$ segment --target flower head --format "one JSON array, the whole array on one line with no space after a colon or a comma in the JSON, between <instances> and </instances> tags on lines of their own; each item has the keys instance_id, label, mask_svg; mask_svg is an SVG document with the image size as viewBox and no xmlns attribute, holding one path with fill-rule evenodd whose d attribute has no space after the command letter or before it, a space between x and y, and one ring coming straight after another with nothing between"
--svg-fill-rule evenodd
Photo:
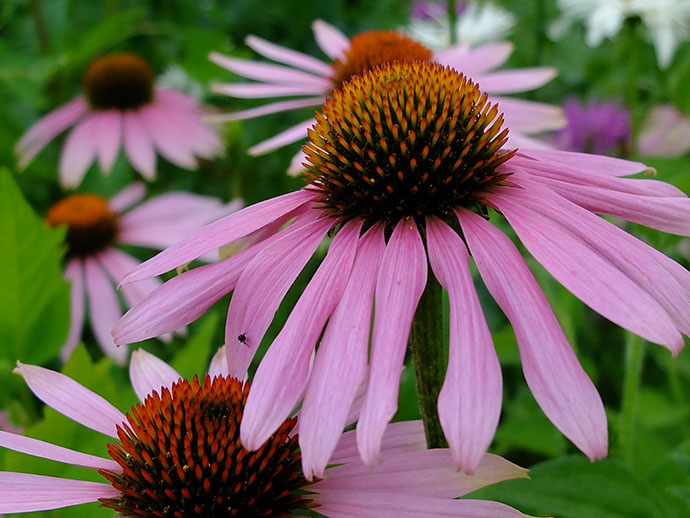
<instances>
[{"instance_id":1,"label":"flower head","mask_svg":"<svg viewBox=\"0 0 690 518\"><path fill-rule=\"evenodd\" d=\"M283 48L253 36L247 37L247 44L261 55L288 66L270 64L234 58L215 53L210 54L211 60L243 77L259 81L255 83L232 83L215 85L214 90L234 97L256 98L312 96L267 104L263 106L221 116L218 120L238 120L323 104L326 98L354 76L388 63L420 61L443 64L454 68L481 85L484 91L492 95L491 102L500 102L504 116L511 126L511 144L539 147L539 143L527 135L560 128L564 122L561 111L554 106L503 97L497 94L521 92L538 87L550 80L556 74L553 69L544 67L499 71L493 71L506 60L513 47L507 43L489 44L471 49L465 45L458 45L435 52L405 34L392 31L372 31L363 33L349 39L334 27L318 19L313 26L317 43L332 61L327 63L301 53ZM250 154L262 154L304 138L315 120L311 118L251 148ZM303 154L298 153L291 165L290 172L297 173L302 171Z\"/></svg>"},{"instance_id":2,"label":"flower head","mask_svg":"<svg viewBox=\"0 0 690 518\"><path fill-rule=\"evenodd\" d=\"M198 158L211 158L220 152L222 144L212 127L202 121L202 110L195 100L176 90L155 87L153 71L146 61L134 54L120 53L101 56L90 64L82 79L83 94L42 118L27 131L16 145L20 168L25 168L47 144L67 128L75 126L68 137L60 158L59 175L63 187L72 188L79 185L97 155L103 173L109 174L122 144L132 166L149 180L156 176L156 150L170 161L184 168L194 169Z\"/></svg>"},{"instance_id":3,"label":"flower head","mask_svg":"<svg viewBox=\"0 0 690 518\"><path fill-rule=\"evenodd\" d=\"M240 444L239 426L251 385L228 376L223 353L215 355L208 373L203 379L184 380L168 364L141 350L133 353L129 376L140 401L126 415L94 393L64 375L40 367L18 363L17 372L22 375L33 392L49 406L81 424L115 439L106 447L110 459L89 455L31 438L0 431L0 446L64 463L97 469L108 484L13 472L0 472L0 513L10 513L53 509L94 501L125 515L154 518L291 516L312 508L327 517L352 516L379 516L383 508L388 516L478 516L525 517L522 513L497 502L454 499L478 488L506 479L526 476L526 471L497 456L486 455L472 478L454 471L447 450L424 450L423 432L419 422L397 423L387 438L387 463L372 470L361 465L352 453L352 431L343 435L336 449L327 479L310 481L302 474L295 418L287 418L258 450L251 453Z\"/></svg>"},{"instance_id":4,"label":"flower head","mask_svg":"<svg viewBox=\"0 0 690 518\"><path fill-rule=\"evenodd\" d=\"M157 275L212 249L259 230L268 237L228 260L172 278L124 316L113 331L117 343L128 343L184 325L233 289L225 332L230 373L243 376L288 289L328 232L334 235L327 254L258 367L241 429L243 445L257 449L303 398L299 441L307 472L322 475L360 383L368 379L357 431L358 450L370 466L381 458L381 440L397 406L399 382L412 320L430 270L448 292L450 304L450 353L445 381L438 402L439 418L456 464L471 473L491 441L499 419L502 391L500 367L470 273L470 253L487 288L511 322L516 335L526 381L540 406L558 429L593 460L607 454L607 419L598 393L578 361L544 295L514 243L487 219L503 215L527 249L554 277L590 307L616 323L677 353L690 329L690 273L670 259L594 213L600 212L682 235L690 234L690 202L680 190L656 180L623 178L646 169L643 164L594 155L542 150L517 151L506 149L506 133L499 111L474 84L451 69L427 63L385 65L353 79L329 99L309 134L311 139L304 149L308 159L307 185L302 190L259 203L213 224L141 265L124 279L125 283ZM312 369L309 363L319 342Z\"/></svg>"},{"instance_id":5,"label":"flower head","mask_svg":"<svg viewBox=\"0 0 690 518\"><path fill-rule=\"evenodd\" d=\"M96 338L104 353L123 363L127 356L127 347L115 347L110 331L122 314L121 307L113 282L117 284L125 274L139 264L138 260L117 248L118 243L162 249L192 233L211 221L241 207L240 200L224 206L217 198L179 192L162 195L143 203L132 210L127 210L143 198L145 191L143 184L136 183L126 188L110 200L93 193L74 194L59 201L47 212L46 221L53 227L65 226L67 251L64 276L71 284L71 322L67 340L62 349L62 359L66 360L80 341L85 313L85 298L88 298L90 322ZM123 295L128 307L138 303L161 283L156 279L150 279L145 282L123 287Z\"/></svg>"}]
</instances>

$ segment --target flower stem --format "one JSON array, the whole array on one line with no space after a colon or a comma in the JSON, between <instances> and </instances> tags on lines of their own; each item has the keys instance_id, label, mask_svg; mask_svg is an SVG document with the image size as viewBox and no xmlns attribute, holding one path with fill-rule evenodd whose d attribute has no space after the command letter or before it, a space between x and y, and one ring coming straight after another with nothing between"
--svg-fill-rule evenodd
<instances>
[{"instance_id":1,"label":"flower stem","mask_svg":"<svg viewBox=\"0 0 690 518\"><path fill-rule=\"evenodd\" d=\"M455 28L456 27L457 19L456 4L455 0L447 0L447 8L449 31L449 40L451 45L457 43L457 36Z\"/></svg>"},{"instance_id":2,"label":"flower stem","mask_svg":"<svg viewBox=\"0 0 690 518\"><path fill-rule=\"evenodd\" d=\"M625 371L621 409L619 420L619 447L623 461L630 467L634 457L634 431L636 419L638 399L644 356L644 341L639 337L629 332L626 335L626 348Z\"/></svg>"},{"instance_id":3,"label":"flower stem","mask_svg":"<svg viewBox=\"0 0 690 518\"><path fill-rule=\"evenodd\" d=\"M421 415L423 421L428 448L448 447L444 436L438 416L437 405L438 396L442 386L446 366L445 357L445 349L443 345L442 306L442 289L430 269L428 281L417 308L411 330L410 343L415 370Z\"/></svg>"}]
</instances>

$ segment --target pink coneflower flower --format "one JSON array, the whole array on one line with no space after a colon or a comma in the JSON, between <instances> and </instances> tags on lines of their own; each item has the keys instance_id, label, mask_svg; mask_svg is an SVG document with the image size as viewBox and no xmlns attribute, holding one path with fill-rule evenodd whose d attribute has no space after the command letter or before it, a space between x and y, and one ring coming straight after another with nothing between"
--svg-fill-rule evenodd
<instances>
[{"instance_id":1,"label":"pink coneflower flower","mask_svg":"<svg viewBox=\"0 0 690 518\"><path fill-rule=\"evenodd\" d=\"M127 348L114 345L110 331L122 314L121 306L114 286L131 270L139 264L138 260L117 248L118 243L162 249L189 235L215 219L240 208L242 204L239 200L226 205L216 198L181 192L168 193L149 200L131 210L127 210L142 199L145 193L144 184L136 183L131 185L109 200L95 194L74 194L63 199L52 207L45 218L51 226L67 225L67 258L64 275L71 284L71 322L67 340L61 351L62 360L66 360L81 340L85 309L85 298L88 298L88 312L92 330L103 352L122 364L127 358ZM157 279L149 279L143 282L123 287L122 293L128 307L138 303L162 283Z\"/></svg>"},{"instance_id":2,"label":"pink coneflower flower","mask_svg":"<svg viewBox=\"0 0 690 518\"><path fill-rule=\"evenodd\" d=\"M690 200L675 187L655 180L623 178L646 169L644 164L600 156L548 150L506 151L507 131L497 108L473 83L451 69L428 63L386 65L352 80L326 102L304 148L308 164L305 188L249 207L218 221L166 250L128 274L123 282L131 282L162 273L258 229L275 228L276 233L228 260L190 271L170 280L127 313L114 329L116 343L128 343L175 329L198 317L224 294L234 289L225 330L230 372L239 377L246 371L287 290L328 232L334 235L328 253L257 369L241 430L243 444L252 450L264 442L305 394L301 412L300 443L307 473L322 474L360 382L369 376L357 433L359 451L368 465L379 459L382 436L396 410L400 378L411 324L430 270L448 292L450 304L450 355L444 384L438 399L438 415L456 463L467 471L473 471L492 439L500 414L502 387L500 368L468 268L470 253L485 284L514 327L526 380L537 402L555 426L592 460L607 454L607 422L601 399L577 359L543 293L513 242L487 218L500 212L538 262L587 305L610 320L677 354L690 330L690 273L677 263L594 213L605 213L673 233L690 235ZM312 370L309 360L323 330ZM375 315L370 340L371 307Z\"/></svg>"},{"instance_id":3,"label":"pink coneflower flower","mask_svg":"<svg viewBox=\"0 0 690 518\"><path fill-rule=\"evenodd\" d=\"M202 109L196 101L180 91L155 87L153 72L148 63L138 56L127 53L102 55L90 64L82 80L84 93L41 119L26 132L16 146L20 169L25 168L47 144L67 128L75 126L68 137L61 155L59 169L60 180L63 187L72 188L79 185L94 159L98 157L101 170L106 174L110 172L122 143L130 164L148 180L154 179L156 171L156 150L169 161L183 168L192 169L197 167L197 158L210 158L222 151L222 142L211 127L202 120Z\"/></svg>"},{"instance_id":4,"label":"pink coneflower flower","mask_svg":"<svg viewBox=\"0 0 690 518\"><path fill-rule=\"evenodd\" d=\"M491 94L493 101L499 102L505 118L511 128L511 145L536 147L540 144L526 135L561 128L564 123L561 110L554 106L500 96L498 94L522 92L542 85L555 76L555 70L547 67L494 71L507 59L513 48L511 44L506 42L485 45L472 49L466 45L457 45L441 51L434 52L404 34L393 31L373 31L362 33L349 39L336 28L318 19L313 25L314 35L319 46L332 61L327 63L305 54L281 47L254 36L249 36L245 42L258 53L283 65L277 65L225 56L215 52L210 55L211 61L241 76L259 82L219 84L212 87L217 92L240 98L268 98L302 96L298 99L276 102L219 117L218 120L240 120L312 106L319 106L337 89L354 76L384 63L417 61L434 62L453 67L480 84L483 89ZM304 139L315 120L310 118L251 148L249 153L258 155ZM299 152L293 160L289 172L294 173L302 171L303 154Z\"/></svg>"},{"instance_id":5,"label":"pink coneflower flower","mask_svg":"<svg viewBox=\"0 0 690 518\"><path fill-rule=\"evenodd\" d=\"M190 381L183 379L165 362L141 350L133 354L130 369L131 383L140 401L125 415L104 399L64 375L41 367L18 363L17 372L22 375L33 392L49 406L82 425L115 439L106 448L111 459L90 455L31 438L0 431L0 445L27 454L97 470L109 483L101 483L14 472L0 472L0 513L13 513L54 509L95 501L125 516L152 517L249 517L302 515L301 511L312 509L329 518L435 516L518 518L525 515L510 507L496 502L455 498L490 484L527 475L525 470L495 455L485 455L473 477L456 472L447 450L426 450L420 422L401 422L391 426L383 445L387 461L371 470L360 463L354 445L353 431L342 435L331 462L339 466L327 470L327 479L308 481L301 472L296 418L288 418L255 453L247 450L240 444L239 425L251 384L229 377L223 354L216 354L207 375L200 381L196 376Z\"/></svg>"},{"instance_id":6,"label":"pink coneflower flower","mask_svg":"<svg viewBox=\"0 0 690 518\"><path fill-rule=\"evenodd\" d=\"M654 156L673 157L683 155L690 152L690 120L682 112L672 105L660 105L653 108L642 123L640 134L638 138L638 149L640 154L644 156Z\"/></svg>"}]
</instances>

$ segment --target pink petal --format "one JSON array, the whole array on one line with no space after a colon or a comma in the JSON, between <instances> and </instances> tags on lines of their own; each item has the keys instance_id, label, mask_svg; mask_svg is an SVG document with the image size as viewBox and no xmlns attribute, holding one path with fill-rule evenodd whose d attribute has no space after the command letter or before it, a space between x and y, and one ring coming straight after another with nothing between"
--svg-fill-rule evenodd
<instances>
[{"instance_id":1,"label":"pink petal","mask_svg":"<svg viewBox=\"0 0 690 518\"><path fill-rule=\"evenodd\" d=\"M420 419L415 421L404 421L391 423L387 427L382 441L381 452L388 455L426 450L427 447L423 423ZM329 464L335 464L351 463L362 464L356 442L356 431L352 430L341 434L338 444L330 459Z\"/></svg>"},{"instance_id":2,"label":"pink petal","mask_svg":"<svg viewBox=\"0 0 690 518\"><path fill-rule=\"evenodd\" d=\"M62 346L60 355L63 362L68 359L81 340L82 331L84 319L84 295L83 270L81 260L77 259L72 259L68 263L65 269L64 276L66 280L71 282L70 293L70 325L67 339L64 345Z\"/></svg>"},{"instance_id":3,"label":"pink petal","mask_svg":"<svg viewBox=\"0 0 690 518\"><path fill-rule=\"evenodd\" d=\"M179 109L192 113L203 114L203 111L198 101L193 97L178 90L162 87L157 87L155 90L155 94L156 100L167 104L172 107L179 107Z\"/></svg>"},{"instance_id":4,"label":"pink petal","mask_svg":"<svg viewBox=\"0 0 690 518\"><path fill-rule=\"evenodd\" d=\"M305 168L303 164L306 163L306 156L304 152L300 149L293 157L287 172L288 175L293 177L298 176L304 172Z\"/></svg>"},{"instance_id":5,"label":"pink petal","mask_svg":"<svg viewBox=\"0 0 690 518\"><path fill-rule=\"evenodd\" d=\"M129 272L135 268L140 264L138 260L128 254L114 248L110 248L99 254L98 259L112 279L117 283ZM126 303L128 307L134 306L142 301L154 290L162 284L160 280L156 278L151 278L126 285L121 288Z\"/></svg>"},{"instance_id":6,"label":"pink petal","mask_svg":"<svg viewBox=\"0 0 690 518\"><path fill-rule=\"evenodd\" d=\"M154 355L142 349L133 351L129 371L131 383L139 399L143 402L147 396L151 395L155 390L160 396L162 388L166 388L171 389L173 384L181 379L181 376L168 364Z\"/></svg>"},{"instance_id":7,"label":"pink petal","mask_svg":"<svg viewBox=\"0 0 690 518\"><path fill-rule=\"evenodd\" d=\"M328 76L332 73L332 69L330 65L309 55L286 48L272 43L253 35L249 35L245 40L246 44L258 53L272 60L313 72L320 76Z\"/></svg>"},{"instance_id":8,"label":"pink petal","mask_svg":"<svg viewBox=\"0 0 690 518\"><path fill-rule=\"evenodd\" d=\"M510 131L530 134L559 129L565 126L567 122L560 107L548 104L497 96L491 96L490 101L494 103L498 103L499 112L503 113L505 120L504 126L512 130Z\"/></svg>"},{"instance_id":9,"label":"pink petal","mask_svg":"<svg viewBox=\"0 0 690 518\"><path fill-rule=\"evenodd\" d=\"M174 123L171 110L163 105L153 103L144 106L137 111L139 118L158 151L170 162L187 169L195 169L197 164L184 131Z\"/></svg>"},{"instance_id":10,"label":"pink petal","mask_svg":"<svg viewBox=\"0 0 690 518\"><path fill-rule=\"evenodd\" d=\"M453 46L449 48L435 53L433 58L435 62L452 67L467 76L473 77L484 72L498 67L504 63L513 51L514 47L510 42L498 42L484 45L471 49L467 46L462 44Z\"/></svg>"},{"instance_id":11,"label":"pink petal","mask_svg":"<svg viewBox=\"0 0 690 518\"><path fill-rule=\"evenodd\" d=\"M315 122L313 117L305 121L299 123L256 145L251 147L248 151L249 154L255 156L269 152L286 145L297 141L307 137L307 130L313 126Z\"/></svg>"},{"instance_id":12,"label":"pink petal","mask_svg":"<svg viewBox=\"0 0 690 518\"><path fill-rule=\"evenodd\" d=\"M413 220L403 219L396 226L386 247L377 281L375 300L375 317L373 331L369 378L366 395L357 429L357 437L360 454L366 464L371 465L380 460L380 445L386 426L395 413L401 373L408 338L413 317L427 280L427 262L423 243Z\"/></svg>"},{"instance_id":13,"label":"pink petal","mask_svg":"<svg viewBox=\"0 0 690 518\"><path fill-rule=\"evenodd\" d=\"M213 379L213 378L219 376L226 377L230 376L227 362L225 346L221 346L212 358L208 371L209 376Z\"/></svg>"},{"instance_id":14,"label":"pink petal","mask_svg":"<svg viewBox=\"0 0 690 518\"><path fill-rule=\"evenodd\" d=\"M144 184L139 182L135 182L127 186L109 200L108 205L110 210L117 213L121 213L133 205L141 201L145 197L146 188Z\"/></svg>"},{"instance_id":15,"label":"pink petal","mask_svg":"<svg viewBox=\"0 0 690 518\"><path fill-rule=\"evenodd\" d=\"M100 396L89 390L67 376L51 370L18 362L14 372L23 376L27 384L34 394L45 403L60 413L84 426L117 439L116 426L125 422L125 416L117 409Z\"/></svg>"},{"instance_id":16,"label":"pink petal","mask_svg":"<svg viewBox=\"0 0 690 518\"><path fill-rule=\"evenodd\" d=\"M671 105L655 106L642 123L641 130L638 140L638 151L644 156L655 156L674 157L687 153L690 149L690 121L678 109Z\"/></svg>"},{"instance_id":17,"label":"pink petal","mask_svg":"<svg viewBox=\"0 0 690 518\"><path fill-rule=\"evenodd\" d=\"M306 107L316 106L320 106L325 102L325 97L310 97L308 98L276 102L261 106L240 111L219 115L211 115L206 119L215 122L225 122L249 119L259 117L270 114L284 112Z\"/></svg>"},{"instance_id":18,"label":"pink petal","mask_svg":"<svg viewBox=\"0 0 690 518\"><path fill-rule=\"evenodd\" d=\"M110 172L117 156L119 150L122 137L122 114L120 110L113 109L98 112L93 115L96 121L95 136L100 168L106 174Z\"/></svg>"},{"instance_id":19,"label":"pink petal","mask_svg":"<svg viewBox=\"0 0 690 518\"><path fill-rule=\"evenodd\" d=\"M80 96L48 114L42 118L29 128L27 132L23 135L15 147L15 151L19 157L19 162L18 166L20 170L25 168L42 149L54 138L63 131L73 124L87 112L88 108L85 98Z\"/></svg>"},{"instance_id":20,"label":"pink petal","mask_svg":"<svg viewBox=\"0 0 690 518\"><path fill-rule=\"evenodd\" d=\"M70 133L67 139L61 154L59 168L59 173L61 184L63 188L73 188L79 185L94 159L97 152L97 137L98 117L92 114L81 121Z\"/></svg>"},{"instance_id":21,"label":"pink petal","mask_svg":"<svg viewBox=\"0 0 690 518\"><path fill-rule=\"evenodd\" d=\"M125 151L132 166L144 176L147 180L154 180L156 173L156 156L153 141L140 116L139 112L127 110L124 114L123 130Z\"/></svg>"},{"instance_id":22,"label":"pink petal","mask_svg":"<svg viewBox=\"0 0 690 518\"><path fill-rule=\"evenodd\" d=\"M228 318L226 323L225 342L228 354L228 363L231 375L238 378L246 372L257 349L285 294L334 223L329 218L315 219L310 214L296 220L283 235L268 245L256 255L243 271L232 297L228 311ZM247 337L246 342L240 343L237 337L243 334Z\"/></svg>"},{"instance_id":23,"label":"pink petal","mask_svg":"<svg viewBox=\"0 0 690 518\"><path fill-rule=\"evenodd\" d=\"M0 431L0 446L9 449L26 454L72 465L85 467L95 469L104 469L116 471L120 471L121 467L118 463L110 459L106 459L59 446L50 443L16 434Z\"/></svg>"},{"instance_id":24,"label":"pink petal","mask_svg":"<svg viewBox=\"0 0 690 518\"><path fill-rule=\"evenodd\" d=\"M120 304L111 281L106 275L101 265L93 256L85 259L85 271L86 285L89 302L89 315L92 329L99 344L104 353L112 358L119 364L124 364L127 358L127 348L116 346L111 335L111 330L121 316Z\"/></svg>"},{"instance_id":25,"label":"pink petal","mask_svg":"<svg viewBox=\"0 0 690 518\"><path fill-rule=\"evenodd\" d=\"M485 75L477 76L476 79L482 91L494 94L524 92L540 87L551 80L557 75L557 71L550 67L526 67L526 68L493 72Z\"/></svg>"},{"instance_id":26,"label":"pink petal","mask_svg":"<svg viewBox=\"0 0 690 518\"><path fill-rule=\"evenodd\" d=\"M123 279L123 283L131 282L164 273L177 266L189 262L210 251L230 243L255 231L297 208L314 196L307 191L302 189L258 203L223 218L208 225L195 234L170 247L151 259L145 262Z\"/></svg>"},{"instance_id":27,"label":"pink petal","mask_svg":"<svg viewBox=\"0 0 690 518\"><path fill-rule=\"evenodd\" d=\"M310 481L312 477L323 478L325 469L347 423L348 414L360 386L366 375L372 303L378 270L385 248L383 228L373 227L360 239L357 254L347 286L329 322L320 345L310 377L300 414L300 427L299 438L304 476Z\"/></svg>"},{"instance_id":28,"label":"pink petal","mask_svg":"<svg viewBox=\"0 0 690 518\"><path fill-rule=\"evenodd\" d=\"M330 92L330 88L327 90L318 85L279 85L256 83L222 83L220 84L214 84L210 87L213 92L239 98L267 98L293 96L308 95L323 95Z\"/></svg>"},{"instance_id":29,"label":"pink petal","mask_svg":"<svg viewBox=\"0 0 690 518\"><path fill-rule=\"evenodd\" d=\"M567 166L576 170L581 170L585 172L596 171L609 174L613 176L626 176L649 171L649 168L643 163L605 156L574 152L554 150L524 150L520 153L535 159Z\"/></svg>"},{"instance_id":30,"label":"pink petal","mask_svg":"<svg viewBox=\"0 0 690 518\"><path fill-rule=\"evenodd\" d=\"M0 513L17 513L55 509L91 502L95 502L102 498L117 498L121 493L108 484L60 478L42 475L8 472L0 472L0 485L3 489L0 499Z\"/></svg>"},{"instance_id":31,"label":"pink petal","mask_svg":"<svg viewBox=\"0 0 690 518\"><path fill-rule=\"evenodd\" d=\"M606 416L600 397L591 381L580 365L544 295L517 249L507 237L480 216L463 208L457 214L471 252L484 283L510 321L514 329L520 351L525 378L535 398L547 416L555 426L592 460L604 457L607 453L608 443Z\"/></svg>"},{"instance_id":32,"label":"pink petal","mask_svg":"<svg viewBox=\"0 0 690 518\"><path fill-rule=\"evenodd\" d=\"M469 259L464 242L454 230L437 218L427 218L427 246L430 264L437 279L448 292L450 307L450 335L448 368L443 386L438 399L439 418L456 465L468 473L472 473L478 465L492 440L500 417L502 397L502 381L500 367L493 345L492 339L477 296L469 268Z\"/></svg>"},{"instance_id":33,"label":"pink petal","mask_svg":"<svg viewBox=\"0 0 690 518\"><path fill-rule=\"evenodd\" d=\"M345 289L356 253L361 223L349 222L337 233L330 246L328 253L297 302L283 328L269 348L256 371L243 415L240 432L243 445L250 450L258 449L288 417L301 398L307 383L312 352L325 325L339 301Z\"/></svg>"},{"instance_id":34,"label":"pink petal","mask_svg":"<svg viewBox=\"0 0 690 518\"><path fill-rule=\"evenodd\" d=\"M350 40L340 31L332 25L317 19L312 23L312 27L314 34L317 43L324 53L334 60L342 56L350 46Z\"/></svg>"}]
</instances>

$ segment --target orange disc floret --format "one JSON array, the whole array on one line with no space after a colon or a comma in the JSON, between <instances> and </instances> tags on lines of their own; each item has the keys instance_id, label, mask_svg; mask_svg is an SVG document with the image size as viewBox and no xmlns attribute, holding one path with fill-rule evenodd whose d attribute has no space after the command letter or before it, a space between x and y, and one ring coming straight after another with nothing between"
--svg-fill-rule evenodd
<instances>
[{"instance_id":1,"label":"orange disc floret","mask_svg":"<svg viewBox=\"0 0 690 518\"><path fill-rule=\"evenodd\" d=\"M122 110L134 109L152 101L154 89L154 75L152 69L146 61L137 55L129 53L116 53L102 56L94 60L87 69L82 80L82 84L90 105L95 109L109 109L113 108Z\"/></svg>"}]
</instances>

